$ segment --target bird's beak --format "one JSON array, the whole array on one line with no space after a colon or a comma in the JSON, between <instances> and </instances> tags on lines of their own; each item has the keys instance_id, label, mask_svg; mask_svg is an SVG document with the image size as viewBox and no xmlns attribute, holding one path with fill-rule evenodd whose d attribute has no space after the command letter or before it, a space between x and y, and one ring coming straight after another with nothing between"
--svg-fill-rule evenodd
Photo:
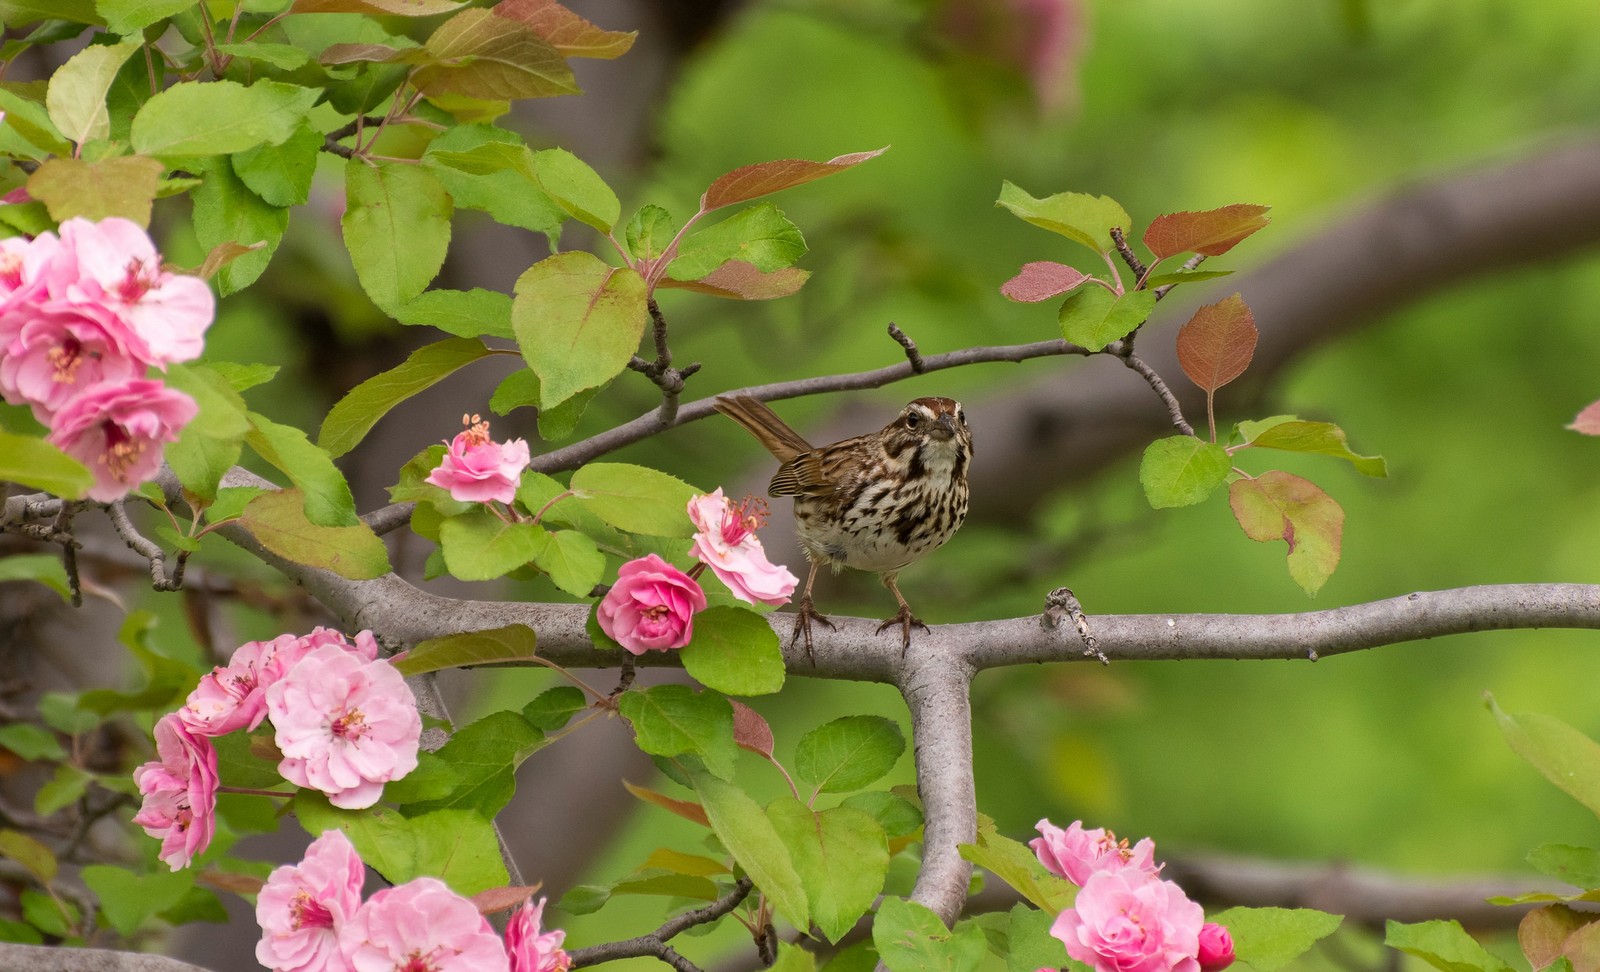
<instances>
[{"instance_id":1,"label":"bird's beak","mask_svg":"<svg viewBox=\"0 0 1600 972\"><path fill-rule=\"evenodd\" d=\"M941 438L951 438L955 437L956 433L953 416L946 414L942 414L938 420L938 428L942 431Z\"/></svg>"}]
</instances>

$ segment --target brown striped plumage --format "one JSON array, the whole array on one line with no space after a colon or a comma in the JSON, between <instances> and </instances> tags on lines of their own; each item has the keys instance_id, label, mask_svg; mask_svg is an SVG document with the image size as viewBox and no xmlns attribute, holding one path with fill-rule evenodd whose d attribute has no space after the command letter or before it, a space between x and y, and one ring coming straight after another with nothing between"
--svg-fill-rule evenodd
<instances>
[{"instance_id":1,"label":"brown striped plumage","mask_svg":"<svg viewBox=\"0 0 1600 972\"><path fill-rule=\"evenodd\" d=\"M903 648L908 647L912 625L924 626L912 613L896 584L897 572L941 546L961 524L968 510L968 474L973 442L960 403L948 398L920 398L910 403L881 431L814 448L762 402L750 396L722 396L715 401L715 407L754 435L781 463L769 486L769 496L793 496L797 531L812 566L798 608L795 637L804 637L809 653L811 620L830 623L812 608L811 589L821 564L878 572L901 609L878 629L899 625L903 633Z\"/></svg>"}]
</instances>

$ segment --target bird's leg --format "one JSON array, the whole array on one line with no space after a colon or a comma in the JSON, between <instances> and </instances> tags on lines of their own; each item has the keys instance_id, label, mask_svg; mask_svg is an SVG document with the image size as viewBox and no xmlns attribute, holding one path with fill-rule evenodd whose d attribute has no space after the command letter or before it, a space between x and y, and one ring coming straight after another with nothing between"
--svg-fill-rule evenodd
<instances>
[{"instance_id":1,"label":"bird's leg","mask_svg":"<svg viewBox=\"0 0 1600 972\"><path fill-rule=\"evenodd\" d=\"M819 562L813 561L810 565L810 569L802 596L796 606L797 616L790 642L791 646L803 637L807 659L814 664L812 652L812 638L811 625L814 620L833 630L835 626L828 617L822 615L814 609L811 591L820 566Z\"/></svg>"},{"instance_id":2,"label":"bird's leg","mask_svg":"<svg viewBox=\"0 0 1600 972\"><path fill-rule=\"evenodd\" d=\"M920 619L913 616L906 600L899 591L896 583L897 571L892 571L882 575L882 582L895 597L899 605L899 612L893 617L885 620L876 631L880 633L896 624L901 626L903 635L902 658L909 647L912 626L920 627L924 632L929 630L927 625Z\"/></svg>"}]
</instances>

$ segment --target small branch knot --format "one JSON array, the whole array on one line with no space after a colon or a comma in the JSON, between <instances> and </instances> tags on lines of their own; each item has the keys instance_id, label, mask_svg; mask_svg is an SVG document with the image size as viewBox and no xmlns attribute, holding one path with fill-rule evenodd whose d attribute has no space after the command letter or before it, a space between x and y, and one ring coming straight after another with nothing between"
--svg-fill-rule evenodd
<instances>
[{"instance_id":1,"label":"small branch knot","mask_svg":"<svg viewBox=\"0 0 1600 972\"><path fill-rule=\"evenodd\" d=\"M914 341L899 328L896 323L890 322L887 329L888 333L904 350L913 373L920 374L925 372L927 366Z\"/></svg>"},{"instance_id":2,"label":"small branch knot","mask_svg":"<svg viewBox=\"0 0 1600 972\"><path fill-rule=\"evenodd\" d=\"M1062 625L1063 620L1071 620L1083 645L1082 653L1086 657L1096 658L1104 665L1109 665L1109 659L1099 648L1097 640L1090 631L1087 617L1082 609L1081 604L1070 588L1060 587L1049 592L1046 599L1046 608L1040 619L1041 626L1050 630L1058 630Z\"/></svg>"}]
</instances>

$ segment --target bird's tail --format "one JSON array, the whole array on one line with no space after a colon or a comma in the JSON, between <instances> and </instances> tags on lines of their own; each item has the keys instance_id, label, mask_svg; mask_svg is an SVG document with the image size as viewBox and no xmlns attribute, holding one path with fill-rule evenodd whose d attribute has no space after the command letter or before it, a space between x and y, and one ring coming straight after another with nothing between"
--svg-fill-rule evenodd
<instances>
[{"instance_id":1,"label":"bird's tail","mask_svg":"<svg viewBox=\"0 0 1600 972\"><path fill-rule=\"evenodd\" d=\"M811 451L813 447L764 403L756 398L745 395L719 396L713 403L716 410L729 417L753 435L779 462L787 462L797 455Z\"/></svg>"}]
</instances>

